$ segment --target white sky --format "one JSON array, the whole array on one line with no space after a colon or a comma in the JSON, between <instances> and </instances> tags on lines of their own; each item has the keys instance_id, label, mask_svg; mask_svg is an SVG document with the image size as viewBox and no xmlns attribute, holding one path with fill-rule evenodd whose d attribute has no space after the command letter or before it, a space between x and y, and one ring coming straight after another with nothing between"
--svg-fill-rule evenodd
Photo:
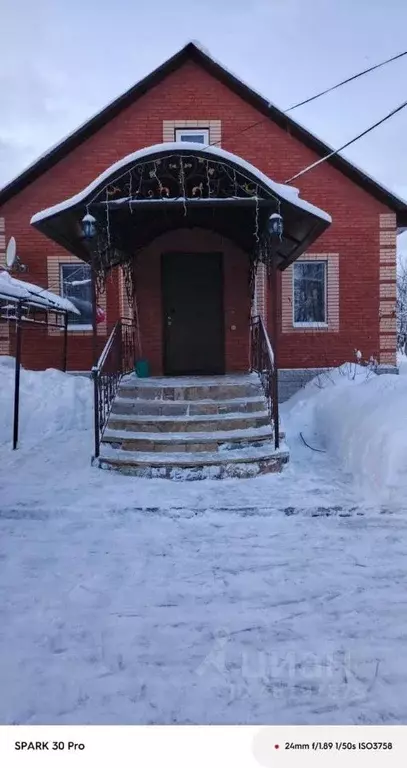
<instances>
[{"instance_id":1,"label":"white sky","mask_svg":"<svg viewBox=\"0 0 407 768\"><path fill-rule=\"evenodd\" d=\"M5 184L38 156L170 56L191 39L198 40L215 58L278 106L284 108L360 70L407 49L407 3L403 0L202 0L158 0L148 3L135 0L38 0L0 0L1 39L0 92L0 185ZM339 146L380 118L407 98L407 56L291 114L330 145ZM346 155L396 193L407 198L407 108L347 151Z\"/></svg>"}]
</instances>

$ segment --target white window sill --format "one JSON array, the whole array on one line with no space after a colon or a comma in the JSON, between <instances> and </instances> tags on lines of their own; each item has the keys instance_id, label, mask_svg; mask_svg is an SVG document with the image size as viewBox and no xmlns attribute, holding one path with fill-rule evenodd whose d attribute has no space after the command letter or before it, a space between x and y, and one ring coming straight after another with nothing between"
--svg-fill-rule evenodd
<instances>
[{"instance_id":1,"label":"white window sill","mask_svg":"<svg viewBox=\"0 0 407 768\"><path fill-rule=\"evenodd\" d=\"M318 322L305 322L303 323L293 323L293 328L308 329L306 328L315 329L319 329L324 330L328 329L328 323Z\"/></svg>"},{"instance_id":2,"label":"white window sill","mask_svg":"<svg viewBox=\"0 0 407 768\"><path fill-rule=\"evenodd\" d=\"M68 323L67 330L70 332L81 331L92 331L93 329L92 325L86 324L87 325L77 324L73 324L69 325Z\"/></svg>"}]
</instances>

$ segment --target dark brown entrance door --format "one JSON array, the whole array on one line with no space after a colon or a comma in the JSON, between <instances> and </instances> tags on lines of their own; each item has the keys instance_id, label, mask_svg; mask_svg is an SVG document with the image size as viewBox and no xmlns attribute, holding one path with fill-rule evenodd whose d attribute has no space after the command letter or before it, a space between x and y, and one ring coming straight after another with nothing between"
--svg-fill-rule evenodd
<instances>
[{"instance_id":1,"label":"dark brown entrance door","mask_svg":"<svg viewBox=\"0 0 407 768\"><path fill-rule=\"evenodd\" d=\"M185 253L171 252L162 255L162 284L164 331L164 374L169 375L207 375L224 373L224 341L222 253Z\"/></svg>"}]
</instances>

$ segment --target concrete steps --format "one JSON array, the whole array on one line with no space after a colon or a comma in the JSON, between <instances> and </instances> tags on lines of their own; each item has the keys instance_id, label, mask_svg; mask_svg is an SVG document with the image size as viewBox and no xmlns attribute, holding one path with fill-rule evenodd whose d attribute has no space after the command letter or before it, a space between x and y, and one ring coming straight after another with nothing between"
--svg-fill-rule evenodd
<instances>
[{"instance_id":1,"label":"concrete steps","mask_svg":"<svg viewBox=\"0 0 407 768\"><path fill-rule=\"evenodd\" d=\"M286 446L275 452L273 432L260 382L256 374L210 377L149 378L143 380L131 375L122 380L102 440L101 455L97 462L98 466L144 477L163 477L171 479L192 479L234 477L249 477L266 472L279 471L288 460L288 451Z\"/></svg>"},{"instance_id":2,"label":"concrete steps","mask_svg":"<svg viewBox=\"0 0 407 768\"><path fill-rule=\"evenodd\" d=\"M178 433L185 432L194 432L198 433L210 431L216 432L220 431L254 429L270 425L268 413L263 410L249 414L231 414L221 415L215 414L196 416L162 416L118 414L111 414L109 422L109 429L117 431L124 431L128 430L140 432Z\"/></svg>"},{"instance_id":3,"label":"concrete steps","mask_svg":"<svg viewBox=\"0 0 407 768\"><path fill-rule=\"evenodd\" d=\"M172 400L145 400L140 397L123 397L120 391L112 406L112 414L164 416L172 417L179 416L202 416L209 415L242 414L256 412L264 409L264 396L241 398L234 398L230 400L215 400L205 399L193 401Z\"/></svg>"},{"instance_id":4,"label":"concrete steps","mask_svg":"<svg viewBox=\"0 0 407 768\"><path fill-rule=\"evenodd\" d=\"M188 480L242 478L248 478L263 474L281 471L283 467L289 460L289 449L283 444L278 453L274 449L274 443L265 444L260 448L243 451L229 451L223 455L210 453L181 453L161 454L153 452L145 454L112 449L110 453L106 453L99 459L98 464L101 468L120 472L124 474L147 478L159 478L173 480Z\"/></svg>"}]
</instances>

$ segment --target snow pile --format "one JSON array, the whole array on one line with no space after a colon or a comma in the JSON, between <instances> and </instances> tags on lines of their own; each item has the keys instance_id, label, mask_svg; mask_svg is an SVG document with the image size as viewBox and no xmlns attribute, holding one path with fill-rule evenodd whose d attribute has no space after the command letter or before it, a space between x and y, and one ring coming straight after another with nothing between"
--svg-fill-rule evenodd
<instances>
[{"instance_id":1,"label":"snow pile","mask_svg":"<svg viewBox=\"0 0 407 768\"><path fill-rule=\"evenodd\" d=\"M93 408L91 381L84 377L66 374L54 369L39 372L27 371L22 368L20 382L20 418L19 439L22 447L32 446L47 437L74 430L81 431L91 428ZM11 444L13 419L14 381L14 358L5 356L0 358L0 445Z\"/></svg>"},{"instance_id":2,"label":"snow pile","mask_svg":"<svg viewBox=\"0 0 407 768\"><path fill-rule=\"evenodd\" d=\"M362 497L372 505L396 505L407 497L407 380L404 375L385 374L378 376L360 365L346 364L340 368L321 375L309 383L281 407L282 418L291 452L290 466L280 479L270 477L269 482L283 482L288 471L294 484L307 482L314 488L325 482L335 487L336 502L344 492L353 499ZM21 370L20 443L22 450L51 437L50 447L55 461L69 463L77 456L78 466L89 461L91 455L93 402L91 381L87 378L69 375L52 369L42 372ZM0 360L0 444L7 449L11 445L14 389L14 360L3 356ZM115 495L119 480L103 479L98 471L94 476L96 482L110 484ZM315 452L304 446L300 432L309 445L326 453ZM313 469L321 473L321 481L312 480ZM243 494L243 485L237 485L235 493ZM83 479L84 487L90 483L87 475ZM67 456L72 447L73 453L68 462ZM335 476L342 476L339 486ZM131 479L131 488L135 488L135 480ZM61 437L57 445L56 436Z\"/></svg>"},{"instance_id":3,"label":"snow pile","mask_svg":"<svg viewBox=\"0 0 407 768\"><path fill-rule=\"evenodd\" d=\"M375 375L362 366L347 364L340 368L317 377L291 399L286 407L291 429L300 429L302 423L307 442L318 448L325 448L332 457L339 461L343 469L352 475L358 487L369 500L387 504L395 501L407 488L407 385L404 377L391 374Z\"/></svg>"}]
</instances>

